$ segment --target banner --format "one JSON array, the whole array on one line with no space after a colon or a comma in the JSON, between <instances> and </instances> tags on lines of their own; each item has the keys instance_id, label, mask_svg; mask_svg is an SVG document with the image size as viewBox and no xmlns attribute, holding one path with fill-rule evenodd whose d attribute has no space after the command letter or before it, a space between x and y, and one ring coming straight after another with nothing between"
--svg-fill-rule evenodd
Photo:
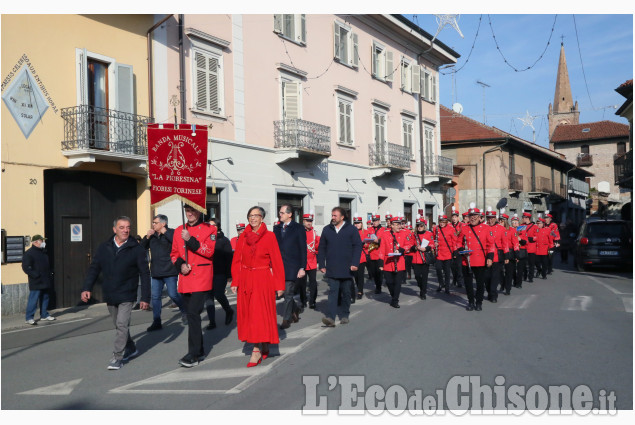
<instances>
[{"instance_id":1,"label":"banner","mask_svg":"<svg viewBox=\"0 0 635 425\"><path fill-rule=\"evenodd\" d=\"M204 213L206 212L206 182L208 134L206 126L187 124L179 124L176 130L174 124L149 124L147 132L148 140L148 171L150 182L151 206L156 207L177 199Z\"/></svg>"}]
</instances>

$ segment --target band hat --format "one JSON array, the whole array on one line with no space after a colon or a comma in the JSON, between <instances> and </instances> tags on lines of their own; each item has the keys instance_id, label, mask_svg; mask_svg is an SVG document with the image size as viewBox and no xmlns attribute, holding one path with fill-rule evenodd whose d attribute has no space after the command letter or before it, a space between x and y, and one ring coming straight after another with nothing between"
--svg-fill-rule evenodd
<instances>
[{"instance_id":1,"label":"band hat","mask_svg":"<svg viewBox=\"0 0 635 425\"><path fill-rule=\"evenodd\" d=\"M458 209L457 211L453 205L452 207L452 211L451 215L458 215L456 216L460 215Z\"/></svg>"},{"instance_id":2,"label":"band hat","mask_svg":"<svg viewBox=\"0 0 635 425\"><path fill-rule=\"evenodd\" d=\"M462 214L463 218L464 217L468 216L469 213L467 211L463 213Z\"/></svg>"},{"instance_id":3,"label":"band hat","mask_svg":"<svg viewBox=\"0 0 635 425\"><path fill-rule=\"evenodd\" d=\"M501 213L500 218L502 218L506 220L510 219L508 218L510 217L506 214L502 214Z\"/></svg>"},{"instance_id":4,"label":"band hat","mask_svg":"<svg viewBox=\"0 0 635 425\"><path fill-rule=\"evenodd\" d=\"M372 223L372 220L367 220L366 224L369 225L373 224Z\"/></svg>"},{"instance_id":5,"label":"band hat","mask_svg":"<svg viewBox=\"0 0 635 425\"><path fill-rule=\"evenodd\" d=\"M481 212L477 207L476 209L475 203L471 202L469 206L468 215L480 215L481 213Z\"/></svg>"},{"instance_id":6,"label":"band hat","mask_svg":"<svg viewBox=\"0 0 635 425\"><path fill-rule=\"evenodd\" d=\"M372 216L372 221L382 220L381 219L381 218L379 214L377 214L373 213Z\"/></svg>"},{"instance_id":7,"label":"band hat","mask_svg":"<svg viewBox=\"0 0 635 425\"><path fill-rule=\"evenodd\" d=\"M388 220L392 220L393 217L392 214L391 214L387 211L385 215L385 219Z\"/></svg>"},{"instance_id":8,"label":"band hat","mask_svg":"<svg viewBox=\"0 0 635 425\"><path fill-rule=\"evenodd\" d=\"M31 242L35 242L36 241L41 240L43 241L48 239L39 234L36 234L31 237Z\"/></svg>"},{"instance_id":9,"label":"band hat","mask_svg":"<svg viewBox=\"0 0 635 425\"><path fill-rule=\"evenodd\" d=\"M496 218L497 214L496 211L492 210L490 206L488 206L485 214L487 218Z\"/></svg>"},{"instance_id":10,"label":"band hat","mask_svg":"<svg viewBox=\"0 0 635 425\"><path fill-rule=\"evenodd\" d=\"M304 214L303 216L303 220L312 221L314 220L314 215L309 213L308 214Z\"/></svg>"},{"instance_id":11,"label":"band hat","mask_svg":"<svg viewBox=\"0 0 635 425\"><path fill-rule=\"evenodd\" d=\"M518 217L517 213L514 213L513 218L512 216L512 221L517 220L515 221L519 221L519 217Z\"/></svg>"},{"instance_id":12,"label":"band hat","mask_svg":"<svg viewBox=\"0 0 635 425\"><path fill-rule=\"evenodd\" d=\"M246 226L245 223L238 223L237 221L236 225L236 229L238 230L243 229L245 229Z\"/></svg>"},{"instance_id":13,"label":"band hat","mask_svg":"<svg viewBox=\"0 0 635 425\"><path fill-rule=\"evenodd\" d=\"M438 216L438 220L441 221L447 221L448 219L447 215L443 214L441 214Z\"/></svg>"},{"instance_id":14,"label":"band hat","mask_svg":"<svg viewBox=\"0 0 635 425\"><path fill-rule=\"evenodd\" d=\"M529 212L523 212L523 218L526 217L531 218L532 216L533 215Z\"/></svg>"},{"instance_id":15,"label":"band hat","mask_svg":"<svg viewBox=\"0 0 635 425\"><path fill-rule=\"evenodd\" d=\"M391 217L390 220L391 223L395 223L395 222L399 223L401 221L400 218L401 217L396 216L395 217Z\"/></svg>"},{"instance_id":16,"label":"band hat","mask_svg":"<svg viewBox=\"0 0 635 425\"><path fill-rule=\"evenodd\" d=\"M363 218L356 213L355 213L353 217L353 222L356 223L363 223Z\"/></svg>"},{"instance_id":17,"label":"band hat","mask_svg":"<svg viewBox=\"0 0 635 425\"><path fill-rule=\"evenodd\" d=\"M418 214L416 218L416 224L427 224L427 220L426 222L425 218Z\"/></svg>"}]
</instances>

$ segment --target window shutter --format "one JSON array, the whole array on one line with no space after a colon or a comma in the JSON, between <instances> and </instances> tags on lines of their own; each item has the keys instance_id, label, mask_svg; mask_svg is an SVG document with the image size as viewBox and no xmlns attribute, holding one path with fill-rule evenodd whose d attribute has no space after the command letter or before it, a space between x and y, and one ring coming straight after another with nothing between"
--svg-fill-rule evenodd
<instances>
[{"instance_id":1,"label":"window shutter","mask_svg":"<svg viewBox=\"0 0 635 425\"><path fill-rule=\"evenodd\" d=\"M295 119L299 118L299 83L293 82L284 82L284 119L286 120Z\"/></svg>"},{"instance_id":2,"label":"window shutter","mask_svg":"<svg viewBox=\"0 0 635 425\"><path fill-rule=\"evenodd\" d=\"M195 52L195 56L196 80L196 108L203 110L209 110L208 99L206 63L207 61L204 55L198 52Z\"/></svg>"},{"instance_id":3,"label":"window shutter","mask_svg":"<svg viewBox=\"0 0 635 425\"><path fill-rule=\"evenodd\" d=\"M274 32L279 33L283 32L282 31L282 23L283 15L279 14L274 14Z\"/></svg>"},{"instance_id":4,"label":"window shutter","mask_svg":"<svg viewBox=\"0 0 635 425\"><path fill-rule=\"evenodd\" d=\"M358 34L356 33L352 33L352 64L354 67L358 67L359 62L358 45Z\"/></svg>"},{"instance_id":5,"label":"window shutter","mask_svg":"<svg viewBox=\"0 0 635 425\"><path fill-rule=\"evenodd\" d=\"M402 56L401 63L401 67L400 65L401 71L401 90L404 90L406 87L406 77L407 79L406 70L406 64Z\"/></svg>"},{"instance_id":6,"label":"window shutter","mask_svg":"<svg viewBox=\"0 0 635 425\"><path fill-rule=\"evenodd\" d=\"M346 131L347 143L351 144L353 143L352 132L352 106L351 104L347 104L345 105L346 117Z\"/></svg>"},{"instance_id":7,"label":"window shutter","mask_svg":"<svg viewBox=\"0 0 635 425\"><path fill-rule=\"evenodd\" d=\"M305 14L301 14L301 30L300 39L301 43L306 44L306 16Z\"/></svg>"},{"instance_id":8,"label":"window shutter","mask_svg":"<svg viewBox=\"0 0 635 425\"><path fill-rule=\"evenodd\" d=\"M88 103L87 62L87 53L86 49L76 49L76 60L77 66L76 70L77 80L77 105L87 105Z\"/></svg>"},{"instance_id":9,"label":"window shutter","mask_svg":"<svg viewBox=\"0 0 635 425\"><path fill-rule=\"evenodd\" d=\"M133 68L131 65L117 64L115 65L116 79L116 108L118 111L133 114L134 112L133 78Z\"/></svg>"},{"instance_id":10,"label":"window shutter","mask_svg":"<svg viewBox=\"0 0 635 425\"><path fill-rule=\"evenodd\" d=\"M339 139L340 143L344 143L346 142L345 115L345 103L340 101L339 104Z\"/></svg>"},{"instance_id":11,"label":"window shutter","mask_svg":"<svg viewBox=\"0 0 635 425\"><path fill-rule=\"evenodd\" d=\"M340 40L339 27L335 21L334 24L334 57L339 60L340 59L340 54L339 50Z\"/></svg>"},{"instance_id":12,"label":"window shutter","mask_svg":"<svg viewBox=\"0 0 635 425\"><path fill-rule=\"evenodd\" d=\"M391 51L387 51L386 54L386 66L385 77L386 81L392 82L393 80L393 52Z\"/></svg>"},{"instance_id":13,"label":"window shutter","mask_svg":"<svg viewBox=\"0 0 635 425\"><path fill-rule=\"evenodd\" d=\"M209 68L208 84L209 96L209 109L213 111L219 111L219 95L218 84L219 62L217 58L210 57L208 60Z\"/></svg>"},{"instance_id":14,"label":"window shutter","mask_svg":"<svg viewBox=\"0 0 635 425\"><path fill-rule=\"evenodd\" d=\"M287 37L293 39L295 39L295 16L292 14L284 14L283 17L283 34Z\"/></svg>"},{"instance_id":15,"label":"window shutter","mask_svg":"<svg viewBox=\"0 0 635 425\"><path fill-rule=\"evenodd\" d=\"M377 77L378 77L378 57L377 50L374 44L372 45L371 46L371 72L372 76Z\"/></svg>"},{"instance_id":16,"label":"window shutter","mask_svg":"<svg viewBox=\"0 0 635 425\"><path fill-rule=\"evenodd\" d=\"M421 75L420 66L416 64L413 65L412 74L412 93L420 93L420 87Z\"/></svg>"},{"instance_id":17,"label":"window shutter","mask_svg":"<svg viewBox=\"0 0 635 425\"><path fill-rule=\"evenodd\" d=\"M436 76L432 76L431 98L431 100L434 102L438 101L437 100L437 83Z\"/></svg>"},{"instance_id":18,"label":"window shutter","mask_svg":"<svg viewBox=\"0 0 635 425\"><path fill-rule=\"evenodd\" d=\"M429 100L430 96L430 85L429 87L430 79L430 75L429 73L424 71L423 82L423 92L424 96L423 97L427 100Z\"/></svg>"}]
</instances>

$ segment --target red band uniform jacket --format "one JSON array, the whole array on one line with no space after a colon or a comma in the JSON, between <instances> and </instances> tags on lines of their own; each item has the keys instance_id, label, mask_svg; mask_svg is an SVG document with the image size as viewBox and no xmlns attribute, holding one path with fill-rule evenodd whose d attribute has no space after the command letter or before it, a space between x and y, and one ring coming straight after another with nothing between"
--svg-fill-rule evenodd
<instances>
[{"instance_id":1,"label":"red band uniform jacket","mask_svg":"<svg viewBox=\"0 0 635 425\"><path fill-rule=\"evenodd\" d=\"M439 226L435 227L435 237L437 252L437 260L441 261L448 260L452 259L453 251L455 251L457 246L457 238L454 227L449 224L443 227Z\"/></svg>"},{"instance_id":2,"label":"red band uniform jacket","mask_svg":"<svg viewBox=\"0 0 635 425\"><path fill-rule=\"evenodd\" d=\"M406 232L400 231L394 234L391 230L387 230L382 234L379 252L381 264L383 264L383 270L391 272L400 271L405 271L405 264L404 253L408 251L415 242L411 239ZM390 256L387 254L400 251L401 255L395 256Z\"/></svg>"},{"instance_id":3,"label":"red band uniform jacket","mask_svg":"<svg viewBox=\"0 0 635 425\"><path fill-rule=\"evenodd\" d=\"M494 259L494 253L495 249L494 244L494 240L490 232L490 226L483 223L474 226L468 225L463 226L460 233L459 238L465 241L462 246L473 251L469 254L470 266L473 267L479 267L486 266L486 259ZM465 254L463 257L463 265L468 265ZM476 235L478 235L478 239L480 239L480 245L478 240Z\"/></svg>"},{"instance_id":4,"label":"red band uniform jacket","mask_svg":"<svg viewBox=\"0 0 635 425\"><path fill-rule=\"evenodd\" d=\"M508 257L510 259L516 258L516 255L520 248L517 232L516 228L510 226L509 229L506 229L506 237L508 241L509 252Z\"/></svg>"},{"instance_id":5,"label":"red band uniform jacket","mask_svg":"<svg viewBox=\"0 0 635 425\"><path fill-rule=\"evenodd\" d=\"M184 241L181 234L184 226L182 225L176 228L174 235L171 254L171 259L179 271L178 292L183 293L203 292L212 290L213 267L212 262L212 258L215 249L217 229L206 222L202 222L194 226L185 225L191 237L187 243ZM186 275L180 274L181 265L185 263L185 245L187 245L188 255L187 262L192 268L190 272Z\"/></svg>"},{"instance_id":6,"label":"red band uniform jacket","mask_svg":"<svg viewBox=\"0 0 635 425\"><path fill-rule=\"evenodd\" d=\"M433 240L433 235L431 231L426 231L422 234L415 233L413 237L415 238L414 240L415 244L411 248L413 255L413 264L427 264L427 261L425 261L425 256L424 252L416 249L416 245L421 245L421 241L424 239L428 241L428 245L431 250L435 248Z\"/></svg>"},{"instance_id":7,"label":"red band uniform jacket","mask_svg":"<svg viewBox=\"0 0 635 425\"><path fill-rule=\"evenodd\" d=\"M536 243L535 239L537 235L538 231L538 226L533 223L529 223L522 232L526 235L527 244L526 245L527 252L535 254L536 252Z\"/></svg>"},{"instance_id":8,"label":"red band uniform jacket","mask_svg":"<svg viewBox=\"0 0 635 425\"><path fill-rule=\"evenodd\" d=\"M509 251L509 243L505 233L506 228L498 224L494 224L493 226L489 226L490 228L490 232L494 240L495 247L494 252L494 262L502 262L508 257ZM499 256L499 250L503 250L503 256Z\"/></svg>"},{"instance_id":9,"label":"red band uniform jacket","mask_svg":"<svg viewBox=\"0 0 635 425\"><path fill-rule=\"evenodd\" d=\"M320 236L317 233L313 227L306 231L307 251L307 263L305 269L307 271L317 269L317 256Z\"/></svg>"},{"instance_id":10,"label":"red band uniform jacket","mask_svg":"<svg viewBox=\"0 0 635 425\"><path fill-rule=\"evenodd\" d=\"M554 244L554 238L552 234L552 230L548 227L544 227L538 230L536 237L536 255L548 255L549 248L553 248Z\"/></svg>"},{"instance_id":11,"label":"red band uniform jacket","mask_svg":"<svg viewBox=\"0 0 635 425\"><path fill-rule=\"evenodd\" d=\"M372 227L367 230L367 236L369 239L373 233L377 238L377 242L379 245L381 241L381 237L384 232L389 231L385 228L380 226L376 228ZM371 260L379 260L380 258L379 248L369 251L369 255Z\"/></svg>"}]
</instances>

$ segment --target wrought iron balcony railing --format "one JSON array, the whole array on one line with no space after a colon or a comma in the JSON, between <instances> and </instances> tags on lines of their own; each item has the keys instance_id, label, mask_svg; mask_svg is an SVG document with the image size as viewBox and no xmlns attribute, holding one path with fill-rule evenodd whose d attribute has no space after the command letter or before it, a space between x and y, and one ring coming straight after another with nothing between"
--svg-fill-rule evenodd
<instances>
[{"instance_id":1,"label":"wrought iron balcony railing","mask_svg":"<svg viewBox=\"0 0 635 425\"><path fill-rule=\"evenodd\" d=\"M509 178L509 190L523 191L523 177L522 175L510 173Z\"/></svg>"},{"instance_id":2,"label":"wrought iron balcony railing","mask_svg":"<svg viewBox=\"0 0 635 425\"><path fill-rule=\"evenodd\" d=\"M96 149L125 154L138 155L147 155L147 125L150 121L149 117L108 109L84 105L61 109L61 115L64 120L64 139L62 143L62 150L77 150Z\"/></svg>"},{"instance_id":3,"label":"wrought iron balcony railing","mask_svg":"<svg viewBox=\"0 0 635 425\"><path fill-rule=\"evenodd\" d=\"M386 143L379 146L375 144L369 144L369 160L370 166L391 168L405 170L409 170L411 153L408 147L390 143Z\"/></svg>"},{"instance_id":4,"label":"wrought iron balcony railing","mask_svg":"<svg viewBox=\"0 0 635 425\"><path fill-rule=\"evenodd\" d=\"M331 144L330 127L299 119L287 119L289 120L274 121L274 130L275 148L289 148L302 150L327 156L331 155Z\"/></svg>"},{"instance_id":5,"label":"wrought iron balcony railing","mask_svg":"<svg viewBox=\"0 0 635 425\"><path fill-rule=\"evenodd\" d=\"M625 153L619 154L614 156L614 165L615 183L624 187L628 188L632 188L633 160L632 154L632 150Z\"/></svg>"},{"instance_id":6,"label":"wrought iron balcony railing","mask_svg":"<svg viewBox=\"0 0 635 425\"><path fill-rule=\"evenodd\" d=\"M451 177L454 175L453 170L453 159L438 155L430 155L424 157L424 170L425 174L430 175L436 175L440 176Z\"/></svg>"},{"instance_id":7,"label":"wrought iron balcony railing","mask_svg":"<svg viewBox=\"0 0 635 425\"><path fill-rule=\"evenodd\" d=\"M593 158L592 154L580 153L577 156L577 166L581 167L586 166L592 166L593 164Z\"/></svg>"}]
</instances>

